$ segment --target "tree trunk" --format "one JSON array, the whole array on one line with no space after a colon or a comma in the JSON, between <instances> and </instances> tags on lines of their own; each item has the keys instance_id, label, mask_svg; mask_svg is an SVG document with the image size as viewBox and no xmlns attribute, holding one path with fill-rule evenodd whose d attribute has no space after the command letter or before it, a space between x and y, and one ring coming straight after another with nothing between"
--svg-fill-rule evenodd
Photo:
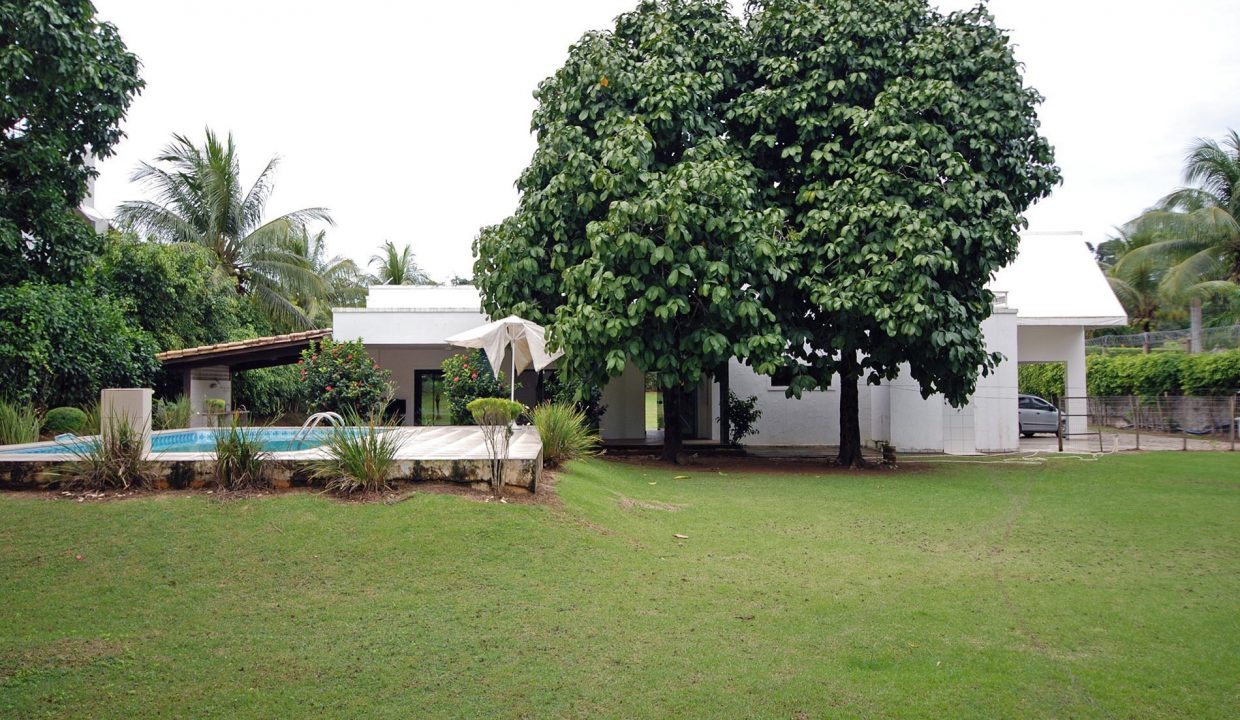
<instances>
[{"instance_id":1,"label":"tree trunk","mask_svg":"<svg viewBox=\"0 0 1240 720\"><path fill-rule=\"evenodd\" d=\"M684 393L681 387L662 390L664 410L664 435L662 459L669 462L676 462L682 449L681 414L682 401Z\"/></svg>"},{"instance_id":2,"label":"tree trunk","mask_svg":"<svg viewBox=\"0 0 1240 720\"><path fill-rule=\"evenodd\" d=\"M1192 299L1190 306L1190 353L1198 353L1202 352L1202 301L1199 299Z\"/></svg>"},{"instance_id":3,"label":"tree trunk","mask_svg":"<svg viewBox=\"0 0 1240 720\"><path fill-rule=\"evenodd\" d=\"M837 464L844 467L858 468L863 466L859 421L859 404L858 381L860 374L860 368L855 358L849 351L844 351L844 357L840 366L840 414L839 419L840 433L839 452L837 458Z\"/></svg>"}]
</instances>

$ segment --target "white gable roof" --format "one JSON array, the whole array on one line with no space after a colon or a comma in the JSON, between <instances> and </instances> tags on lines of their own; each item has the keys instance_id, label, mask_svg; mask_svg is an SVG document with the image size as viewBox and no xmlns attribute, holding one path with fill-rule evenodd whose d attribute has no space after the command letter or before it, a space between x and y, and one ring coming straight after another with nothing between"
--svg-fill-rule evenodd
<instances>
[{"instance_id":1,"label":"white gable roof","mask_svg":"<svg viewBox=\"0 0 1240 720\"><path fill-rule=\"evenodd\" d=\"M1122 326L1127 324L1128 318L1080 233L1022 233L1018 256L1011 264L997 272L988 286L994 292L1007 292L1007 306L1016 309L1018 325L1073 325L1089 327Z\"/></svg>"}]
</instances>

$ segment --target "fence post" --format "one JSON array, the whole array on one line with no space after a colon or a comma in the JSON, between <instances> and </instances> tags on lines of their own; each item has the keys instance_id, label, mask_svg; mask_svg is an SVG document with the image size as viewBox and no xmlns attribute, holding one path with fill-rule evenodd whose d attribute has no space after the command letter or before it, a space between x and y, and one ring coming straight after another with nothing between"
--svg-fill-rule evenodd
<instances>
[{"instance_id":1,"label":"fence post","mask_svg":"<svg viewBox=\"0 0 1240 720\"><path fill-rule=\"evenodd\" d=\"M1236 421L1237 399L1237 393L1233 393L1230 399L1230 413L1229 417L1230 435L1230 451L1234 452L1236 443L1237 434Z\"/></svg>"},{"instance_id":2,"label":"fence post","mask_svg":"<svg viewBox=\"0 0 1240 720\"><path fill-rule=\"evenodd\" d=\"M1057 427L1056 432L1058 448L1058 452L1063 452L1063 412L1059 402L1056 404L1057 416ZM1065 400L1061 400L1061 402L1066 402L1066 398Z\"/></svg>"},{"instance_id":3,"label":"fence post","mask_svg":"<svg viewBox=\"0 0 1240 720\"><path fill-rule=\"evenodd\" d=\"M1132 414L1135 431L1135 436L1136 450L1140 451L1140 417L1138 413L1138 406L1135 396L1130 396L1130 403L1132 407Z\"/></svg>"}]
</instances>

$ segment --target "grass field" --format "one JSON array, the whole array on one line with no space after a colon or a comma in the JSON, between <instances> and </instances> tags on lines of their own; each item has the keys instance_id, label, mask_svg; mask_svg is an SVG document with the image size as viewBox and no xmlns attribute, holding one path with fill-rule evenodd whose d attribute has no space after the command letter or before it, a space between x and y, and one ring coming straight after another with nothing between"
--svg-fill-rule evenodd
<instances>
[{"instance_id":1,"label":"grass field","mask_svg":"<svg viewBox=\"0 0 1240 720\"><path fill-rule=\"evenodd\" d=\"M454 496L419 494L396 504L347 504L303 492L229 502L196 493L87 504L12 494L0 496L0 717L531 717L819 718L1235 717L1240 706L1240 458L1226 454L1164 453L1023 467L957 464L896 473L757 475L588 461L558 478L562 505L497 505Z\"/></svg>"}]
</instances>

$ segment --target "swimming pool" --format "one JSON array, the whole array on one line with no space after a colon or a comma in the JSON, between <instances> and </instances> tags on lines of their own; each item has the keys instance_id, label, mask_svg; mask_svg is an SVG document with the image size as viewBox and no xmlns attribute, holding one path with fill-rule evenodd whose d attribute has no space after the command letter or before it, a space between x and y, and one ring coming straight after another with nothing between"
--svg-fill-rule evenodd
<instances>
[{"instance_id":1,"label":"swimming pool","mask_svg":"<svg viewBox=\"0 0 1240 720\"><path fill-rule=\"evenodd\" d=\"M251 433L258 437L262 450L266 452L289 452L309 449L323 445L329 437L330 428L316 428L309 431L299 440L293 440L301 430L297 428L244 428L247 434ZM169 453L190 453L215 452L216 434L227 431L214 429L164 431L152 433L152 454ZM94 436L44 443L23 448L0 450L0 454L44 455L59 454L74 454L84 452L95 440Z\"/></svg>"}]
</instances>

